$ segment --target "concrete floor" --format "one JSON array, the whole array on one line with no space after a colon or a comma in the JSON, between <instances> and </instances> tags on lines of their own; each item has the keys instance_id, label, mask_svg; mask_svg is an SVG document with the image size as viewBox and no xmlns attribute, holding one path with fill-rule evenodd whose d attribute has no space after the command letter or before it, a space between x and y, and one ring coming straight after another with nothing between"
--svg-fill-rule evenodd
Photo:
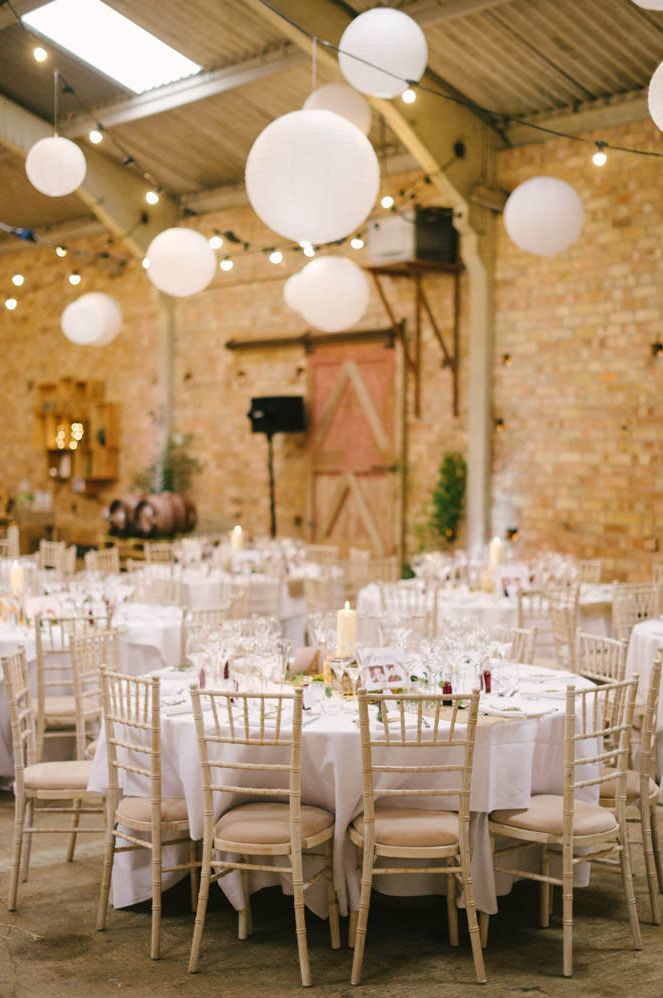
<instances>
[{"instance_id":1,"label":"concrete floor","mask_svg":"<svg viewBox=\"0 0 663 998\"><path fill-rule=\"evenodd\" d=\"M191 977L186 971L193 921L184 884L165 895L161 961L149 960L149 906L109 913L107 932L97 933L94 928L101 854L99 838L88 836L81 841L75 864L63 863L65 838L41 836L34 847L30 882L20 887L18 911L6 913L6 895L14 803L7 792L0 795L0 998L89 998L121 994L136 996L203 995L239 998L301 994L290 900L275 889L254 895L255 934L246 942L236 940L236 914L216 890L208 914L200 974ZM461 946L455 950L448 947L444 899L376 899L372 905L362 987L349 987L350 950L330 951L326 924L309 915L308 926L314 988L323 995L409 996L482 994L485 998L523 994L593 998L659 998L663 993L663 928L650 925L640 859L636 860L636 875L644 945L641 953L633 952L617 879L609 873L596 873L589 888L576 893L575 976L570 981L561 977L561 928L558 904L550 931L537 928L537 892L534 884L521 883L501 904L500 914L491 920L491 939L486 954L488 985L476 986L466 933L461 919ZM348 922L341 920L344 939Z\"/></svg>"}]
</instances>

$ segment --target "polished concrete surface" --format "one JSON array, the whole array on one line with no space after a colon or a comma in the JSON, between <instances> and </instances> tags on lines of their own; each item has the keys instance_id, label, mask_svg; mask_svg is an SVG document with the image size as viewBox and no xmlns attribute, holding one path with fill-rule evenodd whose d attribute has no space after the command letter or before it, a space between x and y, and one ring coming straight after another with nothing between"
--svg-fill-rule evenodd
<instances>
[{"instance_id":1,"label":"polished concrete surface","mask_svg":"<svg viewBox=\"0 0 663 998\"><path fill-rule=\"evenodd\" d=\"M184 884L165 895L161 961L149 960L149 906L109 913L106 933L94 931L101 858L100 839L90 836L81 839L75 863L64 863L65 838L41 835L34 845L30 881L20 886L18 911L10 914L5 910L14 802L9 794L0 792L0 998L59 998L63 996L99 996L212 995L224 998L251 998L260 994L276 998L301 993L291 901L275 888L254 895L254 934L246 943L236 940L236 914L215 888L208 915L200 971L195 977L185 972L193 924ZM444 899L375 899L371 910L363 985L352 989L349 983L351 950L330 951L326 924L313 916L307 918L314 990L324 995L408 996L481 994L485 996L582 996L586 998L659 998L663 993L663 927L651 926L638 849L635 863L644 948L639 954L632 947L618 880L609 872L595 873L590 887L576 892L575 976L568 981L561 976L562 959L560 901L558 896L551 930L538 929L537 888L521 882L509 897L501 899L499 915L491 920L490 942L485 954L488 984L475 985L467 935L461 915L461 947L453 949L448 946ZM342 920L344 940L348 921Z\"/></svg>"}]
</instances>

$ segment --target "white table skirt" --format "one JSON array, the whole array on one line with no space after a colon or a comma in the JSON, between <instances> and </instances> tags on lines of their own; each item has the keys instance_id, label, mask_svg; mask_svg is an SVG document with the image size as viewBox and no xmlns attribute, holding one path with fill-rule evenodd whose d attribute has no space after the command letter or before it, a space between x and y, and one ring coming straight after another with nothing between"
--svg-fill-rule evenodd
<instances>
[{"instance_id":1,"label":"white table skirt","mask_svg":"<svg viewBox=\"0 0 663 998\"><path fill-rule=\"evenodd\" d=\"M658 618L637 624L632 630L628 647L626 669L627 676L636 674L639 676L638 703L645 705L651 672L651 667L654 656L663 646L663 618ZM657 724L657 777L662 785L659 801L663 804L663 782L660 778L663 774L663 696L659 700Z\"/></svg>"},{"instance_id":2,"label":"white table skirt","mask_svg":"<svg viewBox=\"0 0 663 998\"><path fill-rule=\"evenodd\" d=\"M471 829L473 877L478 908L493 914L497 909L496 895L510 890L510 882L505 879L495 886L487 820L488 813L495 808L525 808L534 793L561 793L563 776L563 708L559 703L557 712L533 719L481 719L477 733L471 801L472 815ZM362 781L358 728L353 716L346 713L339 715L305 716L302 744L302 800L327 809L336 816L335 853L335 875L341 913L358 906L359 889L354 856L346 835L347 826L362 809ZM162 716L162 797L185 797L192 837L199 840L203 836L202 791L194 724L191 714L169 715L165 707ZM148 898L152 890L148 854L141 851L117 855L115 862L112 895L115 907L123 907ZM383 892L413 895L445 892L444 878L414 873L410 876L381 878L379 887ZM105 793L108 779L106 746L102 732L94 762L89 788ZM150 797L149 783L144 778L125 773L124 794ZM306 893L307 906L323 917L328 912L323 884ZM241 890L233 874L221 882L222 888L236 908L241 906ZM279 881L267 874L252 875L251 890ZM217 799L214 806L218 817L238 801ZM182 687L184 675L166 675L162 679L164 687L174 683ZM164 886L172 885L182 874L167 875ZM573 676L576 686L592 684Z\"/></svg>"}]
</instances>

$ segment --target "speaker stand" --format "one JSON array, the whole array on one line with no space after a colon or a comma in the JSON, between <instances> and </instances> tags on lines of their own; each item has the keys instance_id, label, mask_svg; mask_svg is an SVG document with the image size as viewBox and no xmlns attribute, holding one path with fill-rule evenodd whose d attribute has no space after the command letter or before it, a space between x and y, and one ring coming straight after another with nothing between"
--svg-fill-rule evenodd
<instances>
[{"instance_id":1,"label":"speaker stand","mask_svg":"<svg viewBox=\"0 0 663 998\"><path fill-rule=\"evenodd\" d=\"M276 517L275 494L275 485L273 455L273 434L267 433L268 451L268 468L269 486L270 508L270 537L276 538Z\"/></svg>"}]
</instances>

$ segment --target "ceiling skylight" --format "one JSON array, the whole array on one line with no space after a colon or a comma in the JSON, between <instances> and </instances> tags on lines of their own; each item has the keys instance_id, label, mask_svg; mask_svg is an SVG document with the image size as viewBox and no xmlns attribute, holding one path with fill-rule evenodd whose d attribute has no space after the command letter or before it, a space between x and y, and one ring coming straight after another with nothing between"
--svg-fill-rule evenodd
<instances>
[{"instance_id":1,"label":"ceiling skylight","mask_svg":"<svg viewBox=\"0 0 663 998\"><path fill-rule=\"evenodd\" d=\"M100 0L53 0L48 3L22 16L22 21L29 27L136 94L197 74L202 68Z\"/></svg>"}]
</instances>

